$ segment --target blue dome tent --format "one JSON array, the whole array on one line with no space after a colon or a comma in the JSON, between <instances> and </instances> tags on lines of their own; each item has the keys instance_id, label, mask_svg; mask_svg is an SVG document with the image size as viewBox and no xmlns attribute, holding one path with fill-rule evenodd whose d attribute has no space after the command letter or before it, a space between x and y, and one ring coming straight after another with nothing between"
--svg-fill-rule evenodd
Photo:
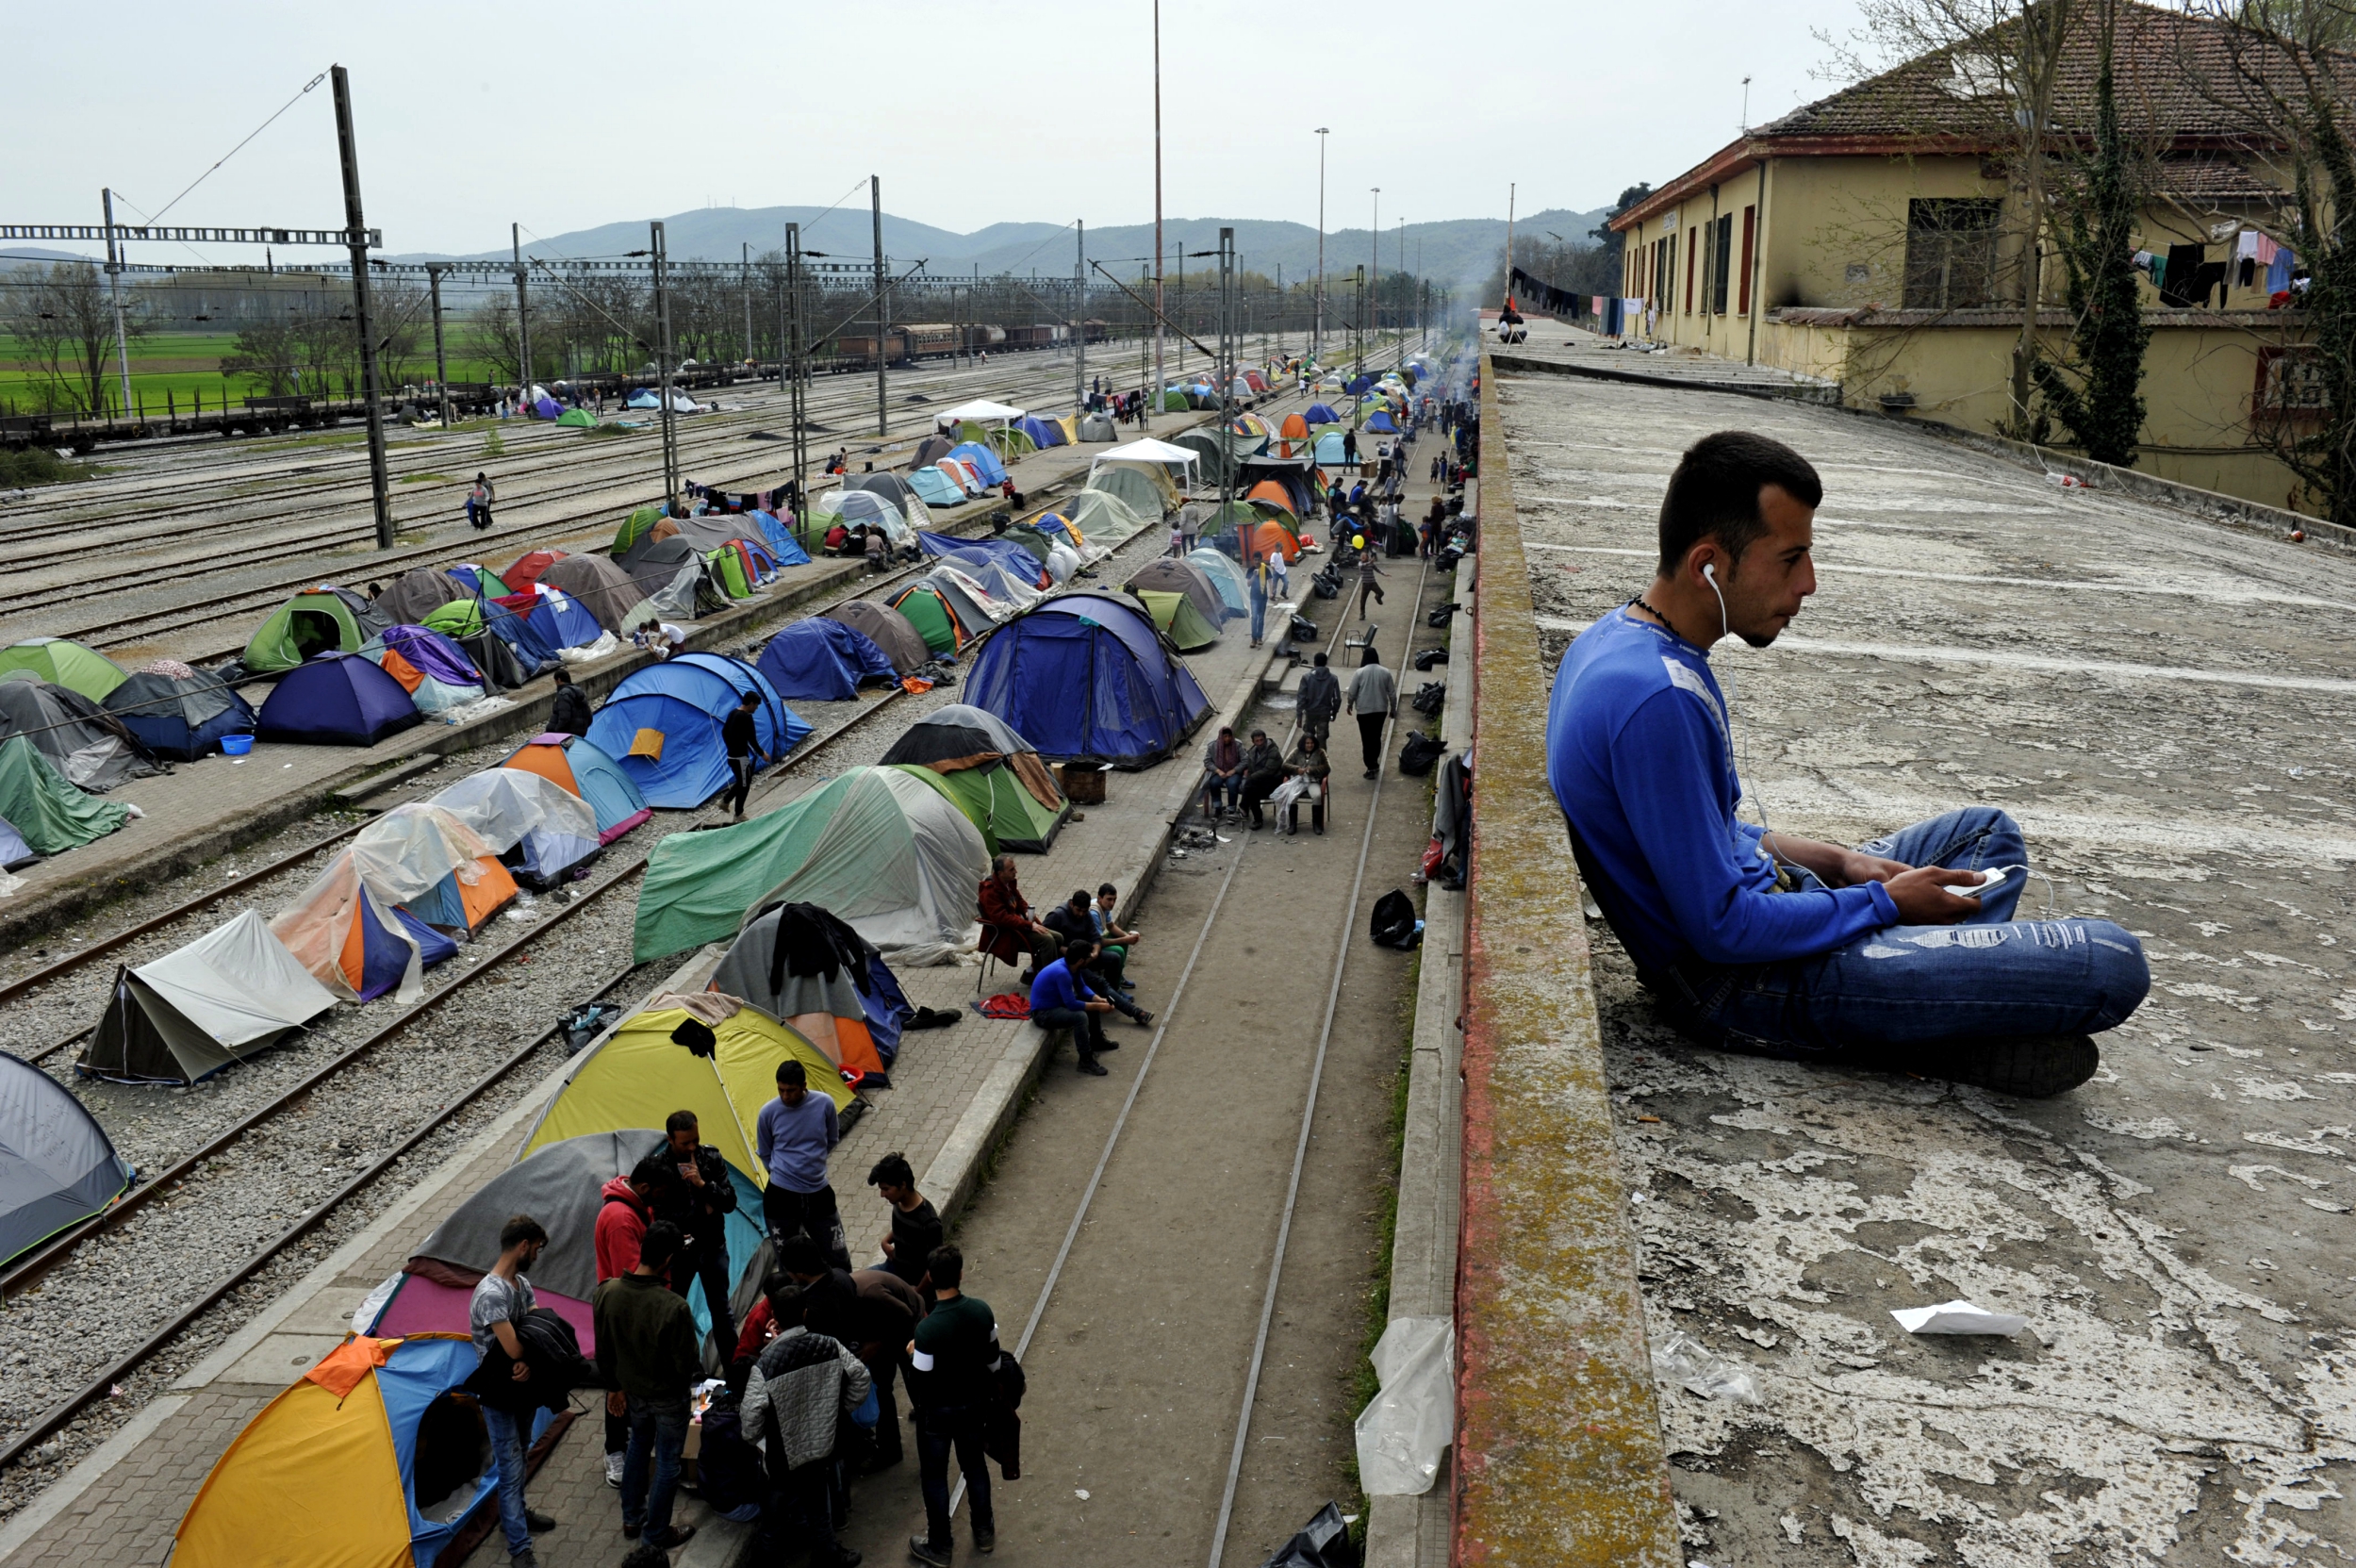
<instances>
[{"instance_id":1,"label":"blue dome tent","mask_svg":"<svg viewBox=\"0 0 2356 1568\"><path fill-rule=\"evenodd\" d=\"M1087 590L1059 595L1007 623L988 641L966 682L967 701L1005 720L1049 759L1097 759L1122 768L1145 767L1169 755L1205 717L1210 706L1197 682L1140 603L1123 595Z\"/></svg>"},{"instance_id":2,"label":"blue dome tent","mask_svg":"<svg viewBox=\"0 0 2356 1568\"><path fill-rule=\"evenodd\" d=\"M747 692L762 698L755 710L756 744L771 757L784 754L810 733L810 726L786 707L766 677L743 660L700 652L683 654L634 672L622 682L595 716L587 737L634 779L650 806L684 809L703 805L732 781L720 726Z\"/></svg>"},{"instance_id":3,"label":"blue dome tent","mask_svg":"<svg viewBox=\"0 0 2356 1568\"><path fill-rule=\"evenodd\" d=\"M898 678L891 659L875 642L847 623L815 616L785 627L764 650L756 667L783 698L834 701L855 699L861 682L873 677L891 682Z\"/></svg>"},{"instance_id":4,"label":"blue dome tent","mask_svg":"<svg viewBox=\"0 0 2356 1568\"><path fill-rule=\"evenodd\" d=\"M331 652L315 656L280 677L258 714L257 734L262 740L367 747L422 721L423 717L399 681L373 662L357 654Z\"/></svg>"},{"instance_id":5,"label":"blue dome tent","mask_svg":"<svg viewBox=\"0 0 2356 1568\"><path fill-rule=\"evenodd\" d=\"M986 484L994 486L1005 483L1009 474L997 455L982 443L968 441L953 447L947 455L971 465Z\"/></svg>"},{"instance_id":6,"label":"blue dome tent","mask_svg":"<svg viewBox=\"0 0 2356 1568\"><path fill-rule=\"evenodd\" d=\"M960 563L977 559L999 567L1022 583L1038 586L1041 575L1040 558L1019 544L1004 537L983 537L964 538L934 532L919 531L916 537L925 553Z\"/></svg>"}]
</instances>

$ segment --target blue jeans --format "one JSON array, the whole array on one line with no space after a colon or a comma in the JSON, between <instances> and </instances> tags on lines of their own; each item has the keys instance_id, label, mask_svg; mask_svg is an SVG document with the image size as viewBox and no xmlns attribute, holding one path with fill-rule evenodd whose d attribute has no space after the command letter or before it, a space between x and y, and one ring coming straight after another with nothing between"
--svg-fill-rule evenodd
<instances>
[{"instance_id":1,"label":"blue jeans","mask_svg":"<svg viewBox=\"0 0 2356 1568\"><path fill-rule=\"evenodd\" d=\"M531 1537L526 1516L524 1494L525 1475L523 1429L515 1416L486 1404L481 1407L490 1443L501 1526L511 1556L531 1549Z\"/></svg>"},{"instance_id":2,"label":"blue jeans","mask_svg":"<svg viewBox=\"0 0 2356 1568\"><path fill-rule=\"evenodd\" d=\"M1252 641L1257 642L1262 639L1268 598L1260 581L1258 573L1254 572L1247 580Z\"/></svg>"},{"instance_id":3,"label":"blue jeans","mask_svg":"<svg viewBox=\"0 0 2356 1568\"><path fill-rule=\"evenodd\" d=\"M1793 1057L2025 1036L2090 1034L2115 1028L2134 1011L2150 989L2150 971L2138 940L2125 929L2105 919L2013 920L2028 876L2020 872L1980 900L1981 913L1955 926L1892 926L1820 955L1759 965L1714 966L1690 958L1645 979L1678 1027L1710 1044ZM1955 811L1865 845L1861 851L1919 867L1983 869L2025 865L2024 840L2009 816L1995 807ZM1793 870L1804 891L1825 885L1808 872Z\"/></svg>"},{"instance_id":4,"label":"blue jeans","mask_svg":"<svg viewBox=\"0 0 2356 1568\"><path fill-rule=\"evenodd\" d=\"M1205 793L1206 812L1214 809L1219 797L1224 793L1228 810L1234 810L1240 801L1243 786L1241 773L1222 778L1215 774L1208 775Z\"/></svg>"},{"instance_id":5,"label":"blue jeans","mask_svg":"<svg viewBox=\"0 0 2356 1568\"><path fill-rule=\"evenodd\" d=\"M621 1487L624 1533L640 1533L658 1542L667 1537L690 1413L687 1399L656 1403L633 1397L628 1408L629 1433Z\"/></svg>"}]
</instances>

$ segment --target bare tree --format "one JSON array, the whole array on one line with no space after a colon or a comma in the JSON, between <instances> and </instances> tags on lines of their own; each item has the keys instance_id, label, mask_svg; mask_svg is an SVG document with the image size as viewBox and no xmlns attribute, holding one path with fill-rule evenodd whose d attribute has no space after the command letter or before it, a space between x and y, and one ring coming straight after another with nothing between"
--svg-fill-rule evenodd
<instances>
[{"instance_id":1,"label":"bare tree","mask_svg":"<svg viewBox=\"0 0 2356 1568\"><path fill-rule=\"evenodd\" d=\"M9 316L10 331L24 342L42 377L42 395L52 409L102 413L111 405L116 351L115 315L106 277L97 267L85 263L57 262L14 296L18 302ZM141 302L135 296L124 302L124 337L135 342L150 333Z\"/></svg>"},{"instance_id":2,"label":"bare tree","mask_svg":"<svg viewBox=\"0 0 2356 1568\"><path fill-rule=\"evenodd\" d=\"M2356 525L2356 145L2351 145L2351 123L2356 117L2356 7L2340 0L2195 0L2191 12L2214 24L2213 38L2180 62L2187 80L2289 175L2293 195L2286 234L2308 276L2292 300L2309 341L2261 349L2265 378L2253 412L2252 430L2304 481L2329 519Z\"/></svg>"}]
</instances>

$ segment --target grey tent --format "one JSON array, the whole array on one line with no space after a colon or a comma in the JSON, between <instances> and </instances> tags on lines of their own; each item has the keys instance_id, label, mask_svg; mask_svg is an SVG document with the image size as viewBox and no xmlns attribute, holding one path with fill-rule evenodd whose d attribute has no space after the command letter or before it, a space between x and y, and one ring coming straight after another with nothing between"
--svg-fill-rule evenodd
<instances>
[{"instance_id":1,"label":"grey tent","mask_svg":"<svg viewBox=\"0 0 2356 1568\"><path fill-rule=\"evenodd\" d=\"M1187 431L1172 438L1172 444L1194 453L1201 458L1198 471L1203 484L1215 485L1236 470L1243 455L1265 443L1261 437L1245 437L1232 434L1199 429Z\"/></svg>"},{"instance_id":2,"label":"grey tent","mask_svg":"<svg viewBox=\"0 0 2356 1568\"><path fill-rule=\"evenodd\" d=\"M647 595L658 592L675 579L681 568L692 564L701 566L701 555L691 542L670 534L660 539L641 538L620 559L620 567Z\"/></svg>"},{"instance_id":3,"label":"grey tent","mask_svg":"<svg viewBox=\"0 0 2356 1568\"><path fill-rule=\"evenodd\" d=\"M1025 606L993 599L987 587L965 571L943 564L918 580L917 586L930 587L948 602L970 636L1006 619Z\"/></svg>"},{"instance_id":4,"label":"grey tent","mask_svg":"<svg viewBox=\"0 0 2356 1568\"><path fill-rule=\"evenodd\" d=\"M189 1083L281 1042L338 1002L250 908L221 928L159 959L118 970L112 995L77 1068L88 1075L124 1081Z\"/></svg>"},{"instance_id":5,"label":"grey tent","mask_svg":"<svg viewBox=\"0 0 2356 1568\"><path fill-rule=\"evenodd\" d=\"M920 442L912 460L912 468L920 468L931 465L949 454L956 443L947 437L937 434L927 437Z\"/></svg>"},{"instance_id":6,"label":"grey tent","mask_svg":"<svg viewBox=\"0 0 2356 1568\"><path fill-rule=\"evenodd\" d=\"M538 584L560 590L583 604L607 632L620 632L630 610L648 594L634 579L634 575L601 554L584 553L569 555L550 564L537 578Z\"/></svg>"},{"instance_id":7,"label":"grey tent","mask_svg":"<svg viewBox=\"0 0 2356 1568\"><path fill-rule=\"evenodd\" d=\"M585 1134L552 1144L495 1176L438 1225L408 1261L406 1272L468 1288L495 1263L500 1256L499 1231L516 1214L531 1214L552 1238L530 1273L535 1288L586 1302L598 1284L594 1240L596 1221L603 1205L601 1189L613 1178L625 1175L665 1142L664 1132L650 1129L633 1129Z\"/></svg>"},{"instance_id":8,"label":"grey tent","mask_svg":"<svg viewBox=\"0 0 2356 1568\"><path fill-rule=\"evenodd\" d=\"M1112 441L1117 438L1116 426L1109 415L1102 413L1093 413L1082 417L1079 426L1079 441L1083 442Z\"/></svg>"},{"instance_id":9,"label":"grey tent","mask_svg":"<svg viewBox=\"0 0 2356 1568\"><path fill-rule=\"evenodd\" d=\"M128 677L105 698L104 705L152 756L192 762L217 749L225 734L252 734L256 727L255 712L236 690L212 674L200 671L179 676L149 668Z\"/></svg>"},{"instance_id":10,"label":"grey tent","mask_svg":"<svg viewBox=\"0 0 2356 1568\"><path fill-rule=\"evenodd\" d=\"M1126 585L1129 589L1184 593L1210 626L1216 628L1229 616L1229 610L1218 588L1202 569L1190 562L1166 556L1150 562L1137 572Z\"/></svg>"},{"instance_id":11,"label":"grey tent","mask_svg":"<svg viewBox=\"0 0 2356 1568\"><path fill-rule=\"evenodd\" d=\"M1149 521L1161 519L1165 513L1163 494L1149 478L1135 470L1113 465L1099 469L1092 475L1083 488L1112 496L1127 504L1135 515Z\"/></svg>"},{"instance_id":12,"label":"grey tent","mask_svg":"<svg viewBox=\"0 0 2356 1568\"><path fill-rule=\"evenodd\" d=\"M898 612L872 601L853 599L825 612L826 617L845 623L875 642L892 662L898 673L904 675L931 661L932 653L913 625Z\"/></svg>"},{"instance_id":13,"label":"grey tent","mask_svg":"<svg viewBox=\"0 0 2356 1568\"><path fill-rule=\"evenodd\" d=\"M749 516L723 514L703 515L673 520L674 536L686 540L699 551L707 553L738 539L750 540L766 551L771 548L760 524Z\"/></svg>"},{"instance_id":14,"label":"grey tent","mask_svg":"<svg viewBox=\"0 0 2356 1568\"><path fill-rule=\"evenodd\" d=\"M783 905L778 905L745 924L713 973L710 988L748 1002L751 1007L783 1023L818 1015L832 1018L861 1018L865 1013L858 984L848 966L837 967L831 978L825 972L798 976L775 960ZM779 982L779 989L770 984L773 974Z\"/></svg>"},{"instance_id":15,"label":"grey tent","mask_svg":"<svg viewBox=\"0 0 2356 1568\"><path fill-rule=\"evenodd\" d=\"M422 624L429 614L446 604L473 598L465 586L444 569L422 566L406 572L387 586L375 601L375 610L394 624Z\"/></svg>"},{"instance_id":16,"label":"grey tent","mask_svg":"<svg viewBox=\"0 0 2356 1568\"><path fill-rule=\"evenodd\" d=\"M101 794L130 779L155 775L159 769L138 747L120 719L76 691L41 680L29 670L19 669L0 677L0 741L22 734L77 788Z\"/></svg>"},{"instance_id":17,"label":"grey tent","mask_svg":"<svg viewBox=\"0 0 2356 1568\"><path fill-rule=\"evenodd\" d=\"M49 1237L103 1210L130 1184L133 1175L96 1121L73 1095L42 1070L10 1055L0 1053L0 1262L9 1261Z\"/></svg>"},{"instance_id":18,"label":"grey tent","mask_svg":"<svg viewBox=\"0 0 2356 1568\"><path fill-rule=\"evenodd\" d=\"M846 479L843 488L852 490L863 490L877 494L890 501L907 515L910 510L910 502L916 499L905 479L896 472L872 472Z\"/></svg>"}]
</instances>

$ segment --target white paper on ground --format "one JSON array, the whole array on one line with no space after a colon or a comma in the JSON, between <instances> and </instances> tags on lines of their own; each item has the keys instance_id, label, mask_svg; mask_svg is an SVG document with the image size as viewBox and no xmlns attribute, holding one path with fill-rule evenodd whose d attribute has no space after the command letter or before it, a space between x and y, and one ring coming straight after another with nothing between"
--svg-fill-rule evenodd
<instances>
[{"instance_id":1,"label":"white paper on ground","mask_svg":"<svg viewBox=\"0 0 2356 1568\"><path fill-rule=\"evenodd\" d=\"M1892 1311L1891 1314L1909 1334L1985 1334L2006 1336L2017 1334L2027 1325L2024 1315L1985 1311L1968 1301L1957 1299L1934 1306Z\"/></svg>"}]
</instances>

